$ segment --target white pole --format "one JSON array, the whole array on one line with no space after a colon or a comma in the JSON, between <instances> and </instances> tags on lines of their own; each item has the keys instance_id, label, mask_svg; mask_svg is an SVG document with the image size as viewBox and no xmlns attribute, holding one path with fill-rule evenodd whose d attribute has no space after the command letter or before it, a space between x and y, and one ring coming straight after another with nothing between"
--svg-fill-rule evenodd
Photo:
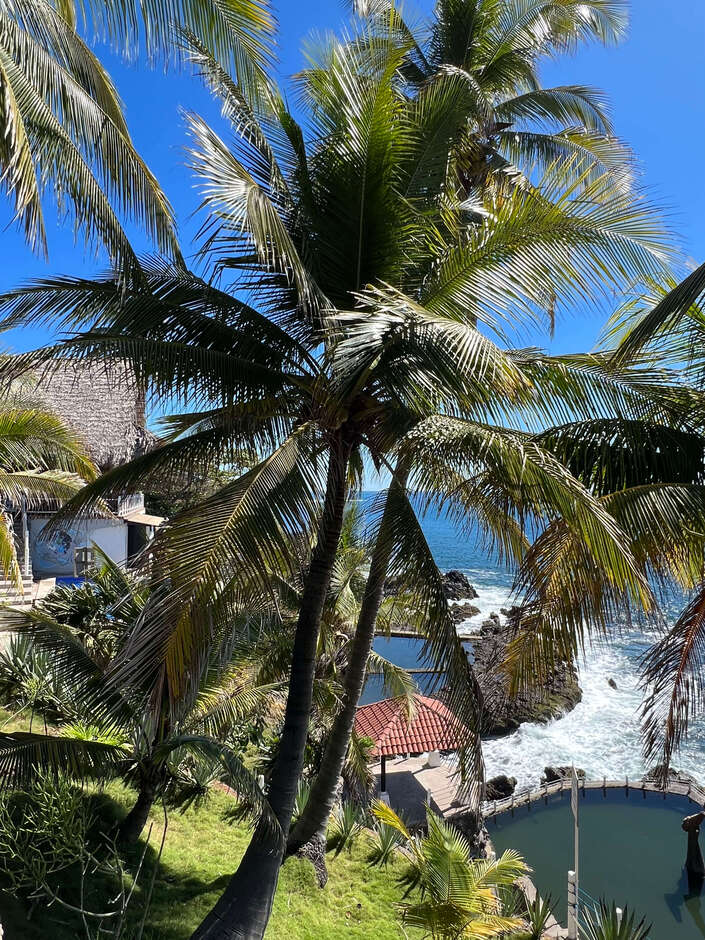
<instances>
[{"instance_id":1,"label":"white pole","mask_svg":"<svg viewBox=\"0 0 705 940\"><path fill-rule=\"evenodd\" d=\"M28 521L27 512L27 499L23 494L21 505L22 524L23 536L23 551L24 555L23 564L23 575L29 578L31 571L31 564Z\"/></svg>"},{"instance_id":2,"label":"white pole","mask_svg":"<svg viewBox=\"0 0 705 940\"><path fill-rule=\"evenodd\" d=\"M579 886L579 799L578 778L574 766L572 767L571 792L571 806L574 819L574 873L575 895L575 917L577 922L578 912Z\"/></svg>"},{"instance_id":3,"label":"white pole","mask_svg":"<svg viewBox=\"0 0 705 940\"><path fill-rule=\"evenodd\" d=\"M577 940L577 896L576 873L573 871L568 871L568 888L567 925L568 931L567 936L568 940Z\"/></svg>"}]
</instances>

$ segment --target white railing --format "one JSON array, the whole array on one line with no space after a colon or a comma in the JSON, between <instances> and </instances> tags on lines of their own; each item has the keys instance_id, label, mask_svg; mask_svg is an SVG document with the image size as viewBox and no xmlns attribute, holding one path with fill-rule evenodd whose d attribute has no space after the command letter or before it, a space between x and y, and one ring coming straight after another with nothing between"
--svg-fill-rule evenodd
<instances>
[{"instance_id":1,"label":"white railing","mask_svg":"<svg viewBox=\"0 0 705 940\"><path fill-rule=\"evenodd\" d=\"M144 511L144 493L134 493L118 497L117 502L117 515L123 516Z\"/></svg>"}]
</instances>

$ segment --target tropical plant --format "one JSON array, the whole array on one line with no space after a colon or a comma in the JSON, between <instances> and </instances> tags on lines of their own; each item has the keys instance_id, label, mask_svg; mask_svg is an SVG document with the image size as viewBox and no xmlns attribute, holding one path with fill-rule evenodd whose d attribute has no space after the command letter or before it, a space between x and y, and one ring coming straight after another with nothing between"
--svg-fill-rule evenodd
<instances>
[{"instance_id":1,"label":"tropical plant","mask_svg":"<svg viewBox=\"0 0 705 940\"><path fill-rule=\"evenodd\" d=\"M402 902L400 906L402 924L422 930L422 936L440 940L472 939L501 937L521 926L520 918L503 916L497 890L511 885L528 870L518 853L508 850L495 860L473 859L469 842L462 833L431 811L427 811L428 834L412 836L397 815L387 805L377 801L373 806L373 813L381 821L397 831L410 858L408 867L401 880L407 895L412 891L418 891L421 898Z\"/></svg>"},{"instance_id":2,"label":"tropical plant","mask_svg":"<svg viewBox=\"0 0 705 940\"><path fill-rule=\"evenodd\" d=\"M336 855L346 849L351 851L356 839L362 831L364 823L364 818L358 805L345 800L335 811L329 827L330 844L334 847Z\"/></svg>"},{"instance_id":3,"label":"tropical plant","mask_svg":"<svg viewBox=\"0 0 705 940\"><path fill-rule=\"evenodd\" d=\"M132 276L139 276L139 266L120 217L127 217L141 225L160 251L179 259L172 209L158 183L135 150L128 132L119 95L103 66L76 30L79 17L88 29L112 41L122 52L132 56L141 48L152 61L158 56L174 59L179 50L174 30L186 27L233 65L244 87L256 88L262 83L264 70L271 58L272 17L266 0L228 0L220 5L209 0L175 0L154 4L108 0L81 6L69 0L56 5L46 0L2 0L0 7L0 98L2 102L0 158L2 185L14 203L15 214L31 247L46 254L47 244L42 199L47 182L52 184L59 213L73 212L76 227L84 231L87 244L105 247L115 267Z\"/></svg>"},{"instance_id":4,"label":"tropical plant","mask_svg":"<svg viewBox=\"0 0 705 940\"><path fill-rule=\"evenodd\" d=\"M531 902L524 899L524 909L521 913L525 923L516 933L511 934L512 940L541 940L545 937L552 917L554 913L555 903L551 899L550 895L544 898L537 894Z\"/></svg>"},{"instance_id":5,"label":"tropical plant","mask_svg":"<svg viewBox=\"0 0 705 940\"><path fill-rule=\"evenodd\" d=\"M403 842L404 838L398 829L384 822L377 820L374 827L374 835L370 857L372 864L386 866L392 858L396 850Z\"/></svg>"},{"instance_id":6,"label":"tropical plant","mask_svg":"<svg viewBox=\"0 0 705 940\"><path fill-rule=\"evenodd\" d=\"M23 504L28 509L49 505L55 508L76 494L86 480L93 480L96 475L95 467L84 451L83 446L55 415L13 393L8 396L0 411L0 567L4 577L12 581L18 589L22 589L22 574L19 562L11 515L19 512Z\"/></svg>"},{"instance_id":7,"label":"tropical plant","mask_svg":"<svg viewBox=\"0 0 705 940\"><path fill-rule=\"evenodd\" d=\"M586 42L615 43L625 36L629 10L626 2L553 2L549 0L459 0L440 0L434 6L430 24L424 23L417 29L405 22L403 11L388 0L358 0L351 5L359 14L381 22L387 29L390 15L398 40L408 49L402 72L414 92L433 84L439 89L461 80L467 92L466 124L454 148L454 182L460 192L481 207L491 192L494 196L513 186L527 187L536 168L540 172L557 159L576 157L593 165L595 172L611 173L617 186L629 185L631 157L626 147L615 137L603 93L584 84L543 88L539 76L540 63Z\"/></svg>"},{"instance_id":8,"label":"tropical plant","mask_svg":"<svg viewBox=\"0 0 705 940\"><path fill-rule=\"evenodd\" d=\"M287 708L268 796L283 833L287 834L308 736L319 634L351 484L358 487L365 459L394 471L388 498L380 499L376 539L357 626L345 698L317 813L327 822L331 792L345 757L387 572L414 587L428 665L448 675L448 703L468 732L459 759L467 780L479 780L479 702L472 674L449 614L440 579L408 492L424 482L466 518L470 506L482 529L514 558L527 549L522 526L530 510L543 520L560 515L575 539L585 541L585 577L598 565L617 590L649 595L610 516L537 440L496 427L511 415L524 425L554 412L642 408L646 382L603 372L597 359L551 359L531 351L506 350L509 332L572 298L661 272L668 257L667 242L647 203L573 162L553 164L528 192L516 187L479 218L453 188L434 183L428 167L451 167L455 144L465 132L468 110L465 81L430 85L411 98L400 76L408 50L400 47L395 27L386 32L364 23L358 36L330 42L297 80L308 124L305 135L278 95L272 94L273 117L263 123L220 64L193 40L190 54L221 99L238 135L234 154L199 117L190 116L191 162L203 180L205 209L204 252L223 278L235 272L233 288L220 289L173 265L151 260L133 291L117 279L52 278L4 297L5 327L46 322L78 336L7 365L8 370L68 357L126 357L157 399L188 402L191 412L170 419L171 437L153 452L104 476L71 510L84 512L106 493L143 488L194 463L228 463L236 447L252 446L262 459L240 478L170 522L150 547L155 571L169 578L170 592L149 630L142 630L118 672L123 682L165 675L173 704L202 673L213 629L233 603L249 609L253 595L272 592L272 571L300 571L296 539L315 537L302 583ZM261 936L266 924L284 848L260 827L225 895L196 936ZM447 461L442 467L432 451L438 437ZM237 289L247 289L261 309L245 304ZM484 485L472 488L478 468Z\"/></svg>"},{"instance_id":9,"label":"tropical plant","mask_svg":"<svg viewBox=\"0 0 705 940\"><path fill-rule=\"evenodd\" d=\"M647 940L651 932L651 925L646 923L645 919L637 920L637 915L626 907L621 912L616 906L614 902L610 903L601 900L595 911L585 910L584 915L584 922L580 927L580 937L586 940Z\"/></svg>"},{"instance_id":10,"label":"tropical plant","mask_svg":"<svg viewBox=\"0 0 705 940\"><path fill-rule=\"evenodd\" d=\"M215 778L225 779L246 797L254 812L267 811L261 791L227 741L228 730L242 717L250 714L275 688L254 688L247 671L218 650L210 657L196 694L181 699L171 711L163 700L159 684L124 685L114 679L113 663L123 654L137 624L145 628L161 595L144 580L102 555L97 580L102 586L103 620L115 657L106 660L103 647L93 642L93 634L76 627L75 612L65 591L59 605L49 600L50 613L42 604L31 610L5 609L2 615L4 629L18 631L32 643L28 660L52 695L34 699L31 706L59 726L59 734L20 732L0 734L0 776L7 787L19 788L37 774L62 772L80 780L89 775L102 779L120 776L135 787L139 797L119 828L123 841L136 842L157 797L168 798L181 805L194 799ZM25 661L17 663L16 687L24 676ZM160 701L159 720L154 721L154 696ZM12 662L4 663L4 673L12 672ZM82 588L71 588L79 596Z\"/></svg>"},{"instance_id":11,"label":"tropical plant","mask_svg":"<svg viewBox=\"0 0 705 940\"><path fill-rule=\"evenodd\" d=\"M12 894L25 900L41 891L58 874L74 866L81 855L94 819L82 794L66 780L49 774L37 776L24 791L0 796L0 857L2 861L4 888Z\"/></svg>"}]
</instances>

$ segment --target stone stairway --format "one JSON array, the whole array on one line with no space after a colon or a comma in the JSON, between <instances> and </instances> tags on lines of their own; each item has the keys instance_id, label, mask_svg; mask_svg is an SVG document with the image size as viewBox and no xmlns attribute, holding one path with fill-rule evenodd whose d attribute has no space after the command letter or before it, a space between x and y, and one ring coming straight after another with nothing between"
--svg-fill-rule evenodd
<instances>
[{"instance_id":1,"label":"stone stairway","mask_svg":"<svg viewBox=\"0 0 705 940\"><path fill-rule=\"evenodd\" d=\"M31 606L33 601L34 585L33 577L29 576L22 579L22 591L19 591L16 585L8 579L0 579L0 603L9 604L13 606L26 607Z\"/></svg>"}]
</instances>

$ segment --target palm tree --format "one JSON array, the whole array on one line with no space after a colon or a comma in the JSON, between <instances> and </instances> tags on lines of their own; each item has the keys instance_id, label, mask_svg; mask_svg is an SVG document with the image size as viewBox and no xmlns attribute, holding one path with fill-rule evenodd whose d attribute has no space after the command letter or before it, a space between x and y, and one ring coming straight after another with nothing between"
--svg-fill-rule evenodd
<instances>
[{"instance_id":1,"label":"palm tree","mask_svg":"<svg viewBox=\"0 0 705 940\"><path fill-rule=\"evenodd\" d=\"M31 248L46 254L47 243L42 200L46 184L51 181L57 206L62 214L71 208L77 227L84 231L87 245L105 248L112 262L128 275L139 276L139 266L120 217L127 217L141 226L152 239L158 250L179 259L172 209L158 183L139 156L130 139L119 96L107 72L76 30L80 12L84 26L132 57L142 46L148 59L175 58L179 51L175 29L187 28L234 66L244 87L253 89L262 83L266 65L270 62L273 20L266 0L228 0L224 4L206 0L176 0L155 4L108 0L78 7L72 0L54 4L46 0L1 0L0 5L0 177Z\"/></svg>"},{"instance_id":2,"label":"palm tree","mask_svg":"<svg viewBox=\"0 0 705 940\"><path fill-rule=\"evenodd\" d=\"M113 680L113 664L122 655L137 625L147 629L153 608L158 607L160 591L150 585L148 579L127 571L99 552L100 564L85 587L62 589L32 610L2 610L3 628L17 632L23 645L28 637L32 647L22 659L11 658L3 663L2 682L6 690L22 682L27 660L42 676L42 686L52 693L33 702L33 709L60 727L59 735L20 732L0 734L0 776L7 785L20 786L38 772L60 772L82 778L88 773L101 779L120 776L137 789L137 800L121 824L120 836L127 844L138 840L156 798L168 796L181 802L194 797L213 778L221 777L236 787L253 810L267 815L264 796L226 740L231 729L284 688L281 683L262 686L253 681L254 669L242 663L228 646L214 648L197 689L171 709L160 685L125 686Z\"/></svg>"},{"instance_id":3,"label":"palm tree","mask_svg":"<svg viewBox=\"0 0 705 940\"><path fill-rule=\"evenodd\" d=\"M103 495L138 483L144 488L194 462L229 462L235 447L252 446L261 462L198 506L176 517L153 544L155 572L168 573L171 592L160 617L136 638L120 674L143 679L164 669L174 700L203 668L214 618L225 598L246 606L255 588L268 593L274 567L297 570L291 535L314 532L314 547L302 587L281 749L270 780L269 801L285 835L288 831L311 713L318 636L351 484L358 485L365 457L402 472L434 425L415 437L408 433L421 422L466 417L482 452L510 453L516 481L522 449L499 448L491 426L506 414L538 413L559 389L574 407L613 398L635 402L629 380L596 379L596 367L505 350L507 331L555 305L555 298L590 295L598 283L660 274L668 257L667 244L649 209L589 169L557 163L528 193L517 187L480 219L453 190L428 185L427 168L447 165L465 125L467 102L455 87L432 84L410 100L398 79L406 54L394 37L362 24L363 42L333 41L297 80L309 123L305 135L278 95L272 94L273 117L262 123L222 66L194 39L191 56L220 96L240 137L236 154L197 116L190 116L191 162L203 181L206 219L204 252L224 279L234 271L235 283L222 290L169 263L146 262L140 283L127 293L118 279L49 279L4 297L5 327L45 322L81 336L24 358L23 363L69 357L126 357L155 396L188 403L193 410L170 421L171 438L154 452L106 475L71 508L87 508ZM448 613L440 578L405 486L396 486L395 508L382 543L392 544L390 571L398 569L424 598L418 613L426 621L428 661L449 676L450 706L469 729L478 730L478 698L470 669ZM258 828L232 884L196 936L261 936L268 917L284 846ZM553 484L569 516L571 531L589 533L590 560L609 566L614 583L640 594L644 589L622 549L622 535L591 498L532 442L541 500ZM487 531L520 552L525 542L490 489L476 503ZM474 737L460 756L470 777L480 774ZM258 310L243 300L243 290L261 306Z\"/></svg>"},{"instance_id":4,"label":"palm tree","mask_svg":"<svg viewBox=\"0 0 705 940\"><path fill-rule=\"evenodd\" d=\"M705 634L705 583L702 576L702 561L705 554L705 424L703 408L702 347L705 330L705 266L698 267L679 284L673 277L650 283L648 290L627 301L615 314L609 336L620 340L613 357L619 363L634 361L645 367L656 361L678 368L683 378L679 393L684 413L678 437L670 442L649 429L649 446L656 454L641 450L642 461L653 468L650 477L643 481L645 466L632 468L635 481L646 482L644 502L659 503L668 520L663 529L666 539L654 532L649 546L648 518L636 517L650 563L658 571L665 566L651 560L672 556L668 582L691 594L679 617L643 659L642 668L646 697L643 709L644 756L648 763L654 763L665 786L672 757L687 736L690 719L702 709L705 668L703 641ZM635 432L633 436L644 440L645 434Z\"/></svg>"},{"instance_id":5,"label":"palm tree","mask_svg":"<svg viewBox=\"0 0 705 940\"><path fill-rule=\"evenodd\" d=\"M81 444L56 416L42 407L35 406L27 399L10 394L0 409L0 564L4 577L12 581L21 591L22 575L12 523L12 513L18 511L23 504L29 508L38 508L48 503L55 507L73 497L87 480L95 480L97 470L85 453Z\"/></svg>"},{"instance_id":6,"label":"palm tree","mask_svg":"<svg viewBox=\"0 0 705 940\"><path fill-rule=\"evenodd\" d=\"M456 182L460 190L484 204L488 191L496 194L507 186L528 185L532 173L557 159L578 158L592 164L597 172L611 172L617 185L629 185L629 150L615 137L602 92L580 84L543 88L538 74L541 62L589 41L618 42L625 34L628 21L628 4L618 3L536 0L437 0L430 25L422 24L418 30L408 25L389 0L358 0L351 5L359 15L382 21L382 28L387 28L390 16L400 41L408 50L402 72L413 89L462 82L468 104L465 126L454 150Z\"/></svg>"},{"instance_id":7,"label":"palm tree","mask_svg":"<svg viewBox=\"0 0 705 940\"><path fill-rule=\"evenodd\" d=\"M423 936L435 940L474 940L511 935L523 922L517 918L503 916L497 889L510 886L528 870L518 853L508 850L497 860L473 859L469 842L463 834L431 811L427 810L427 834L412 836L400 818L386 805L378 802L373 805L373 813L383 823L399 833L410 865L400 881L406 888L406 894L418 889L421 899L400 904L402 924L420 929Z\"/></svg>"}]
</instances>

